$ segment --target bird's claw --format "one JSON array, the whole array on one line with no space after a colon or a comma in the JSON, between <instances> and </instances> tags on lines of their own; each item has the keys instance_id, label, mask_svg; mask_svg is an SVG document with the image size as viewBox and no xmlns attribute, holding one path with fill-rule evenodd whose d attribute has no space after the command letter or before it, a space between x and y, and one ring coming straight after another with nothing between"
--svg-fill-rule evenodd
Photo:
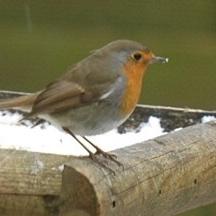
<instances>
[{"instance_id":1,"label":"bird's claw","mask_svg":"<svg viewBox=\"0 0 216 216\"><path fill-rule=\"evenodd\" d=\"M108 153L101 150L97 150L95 154L100 154L104 156L105 158L110 160L114 162L119 166L122 166L123 168L123 164L117 160L117 156L114 154Z\"/></svg>"},{"instance_id":2,"label":"bird's claw","mask_svg":"<svg viewBox=\"0 0 216 216\"><path fill-rule=\"evenodd\" d=\"M99 160L96 156L96 154L90 153L89 154L90 159L99 165L108 170L114 175L116 175L115 171L109 167L105 165L104 164L103 162L99 161Z\"/></svg>"}]
</instances>

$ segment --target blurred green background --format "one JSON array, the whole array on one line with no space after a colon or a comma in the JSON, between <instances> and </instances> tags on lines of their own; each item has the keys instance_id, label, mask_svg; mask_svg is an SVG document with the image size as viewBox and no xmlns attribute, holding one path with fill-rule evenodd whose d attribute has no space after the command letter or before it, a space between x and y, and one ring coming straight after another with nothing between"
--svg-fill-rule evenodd
<instances>
[{"instance_id":1,"label":"blurred green background","mask_svg":"<svg viewBox=\"0 0 216 216\"><path fill-rule=\"evenodd\" d=\"M153 65L147 75L140 103L209 109L216 109L215 91L216 73L216 0L149 0L101 1L97 0L87 1L59 1L55 0L17 1L0 1L0 89L4 89L20 91L36 91L66 71L68 66L87 56L90 51L116 39L130 39L139 41L153 50L156 54L170 58L169 64L163 65ZM197 209L184 214L181 216L216 216L216 205L207 207Z\"/></svg>"}]
</instances>

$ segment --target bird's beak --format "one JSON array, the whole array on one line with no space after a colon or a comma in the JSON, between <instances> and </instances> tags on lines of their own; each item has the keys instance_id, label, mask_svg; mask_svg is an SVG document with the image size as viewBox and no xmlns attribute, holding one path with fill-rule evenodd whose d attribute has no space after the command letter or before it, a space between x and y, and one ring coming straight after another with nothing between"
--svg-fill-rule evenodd
<instances>
[{"instance_id":1,"label":"bird's beak","mask_svg":"<svg viewBox=\"0 0 216 216\"><path fill-rule=\"evenodd\" d=\"M169 59L164 57L154 56L154 54L149 62L150 64L159 63L168 63Z\"/></svg>"}]
</instances>

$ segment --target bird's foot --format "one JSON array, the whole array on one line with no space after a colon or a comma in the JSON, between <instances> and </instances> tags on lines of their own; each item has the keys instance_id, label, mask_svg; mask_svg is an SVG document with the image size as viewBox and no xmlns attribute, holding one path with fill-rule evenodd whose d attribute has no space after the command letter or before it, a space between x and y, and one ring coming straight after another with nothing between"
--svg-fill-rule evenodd
<instances>
[{"instance_id":1,"label":"bird's foot","mask_svg":"<svg viewBox=\"0 0 216 216\"><path fill-rule=\"evenodd\" d=\"M114 154L109 153L105 152L102 150L98 148L95 154L100 154L104 156L102 157L106 157L105 158L110 160L114 162L119 166L122 166L123 168L123 164L117 160L117 156Z\"/></svg>"},{"instance_id":2,"label":"bird's foot","mask_svg":"<svg viewBox=\"0 0 216 216\"><path fill-rule=\"evenodd\" d=\"M91 152L89 154L89 158L100 166L108 170L114 175L116 175L115 171L109 167L107 166L101 161L97 158L96 154L95 154Z\"/></svg>"}]
</instances>

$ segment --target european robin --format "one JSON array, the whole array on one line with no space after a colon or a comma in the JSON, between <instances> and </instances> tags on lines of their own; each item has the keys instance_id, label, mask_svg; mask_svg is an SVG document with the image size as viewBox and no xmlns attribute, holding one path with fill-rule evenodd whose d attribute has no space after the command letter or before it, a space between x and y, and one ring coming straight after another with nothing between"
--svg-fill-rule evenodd
<instances>
[{"instance_id":1,"label":"european robin","mask_svg":"<svg viewBox=\"0 0 216 216\"><path fill-rule=\"evenodd\" d=\"M142 86L143 77L149 65L153 63L165 63L169 59L155 56L151 50L137 42L126 40L118 40L112 42L97 50L87 57L78 63L72 66L67 73L48 85L41 91L12 99L5 100L0 102L0 108L10 108L23 110L29 112L28 117L38 117L47 120L56 126L62 129L74 137L88 152L93 160L95 159L94 155L80 140L77 135L81 136L87 141L96 149L96 153L101 153L107 158L119 163L111 154L106 153L88 140L85 136L101 134L119 126L128 118L135 108L139 98Z\"/></svg>"}]
</instances>

